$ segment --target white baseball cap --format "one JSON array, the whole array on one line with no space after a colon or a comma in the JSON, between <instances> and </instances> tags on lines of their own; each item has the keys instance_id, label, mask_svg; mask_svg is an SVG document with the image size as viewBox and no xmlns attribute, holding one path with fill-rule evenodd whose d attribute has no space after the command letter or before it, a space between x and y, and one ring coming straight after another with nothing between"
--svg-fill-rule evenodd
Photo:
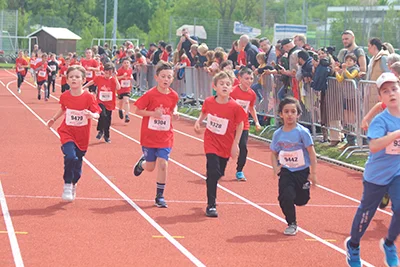
<instances>
[{"instance_id":1,"label":"white baseball cap","mask_svg":"<svg viewBox=\"0 0 400 267\"><path fill-rule=\"evenodd\" d=\"M379 90L383 84L387 82L399 82L399 78L394 74L390 72L385 72L387 73L382 73L379 77L376 82L376 83Z\"/></svg>"}]
</instances>

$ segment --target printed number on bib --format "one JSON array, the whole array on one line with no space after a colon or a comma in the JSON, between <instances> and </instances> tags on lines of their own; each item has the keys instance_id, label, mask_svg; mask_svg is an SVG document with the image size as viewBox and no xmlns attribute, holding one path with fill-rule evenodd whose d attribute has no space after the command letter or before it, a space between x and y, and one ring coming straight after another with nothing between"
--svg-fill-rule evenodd
<instances>
[{"instance_id":1,"label":"printed number on bib","mask_svg":"<svg viewBox=\"0 0 400 267\"><path fill-rule=\"evenodd\" d=\"M88 120L86 116L85 116L83 112L84 111L67 109L66 112L66 124L69 126L84 126L88 124Z\"/></svg>"},{"instance_id":2,"label":"printed number on bib","mask_svg":"<svg viewBox=\"0 0 400 267\"><path fill-rule=\"evenodd\" d=\"M171 116L169 115L162 115L161 118L157 118L151 117L149 119L148 128L153 130L160 131L169 131L170 129Z\"/></svg>"},{"instance_id":3,"label":"printed number on bib","mask_svg":"<svg viewBox=\"0 0 400 267\"><path fill-rule=\"evenodd\" d=\"M26 69L19 67L17 68L18 72L24 71Z\"/></svg>"},{"instance_id":4,"label":"printed number on bib","mask_svg":"<svg viewBox=\"0 0 400 267\"><path fill-rule=\"evenodd\" d=\"M126 87L130 87L131 83L131 81L129 80L122 80L121 83L121 87L126 88Z\"/></svg>"},{"instance_id":5,"label":"printed number on bib","mask_svg":"<svg viewBox=\"0 0 400 267\"><path fill-rule=\"evenodd\" d=\"M243 108L246 113L248 112L248 108L249 108L250 101L240 100L241 99L236 99L236 102Z\"/></svg>"},{"instance_id":6,"label":"printed number on bib","mask_svg":"<svg viewBox=\"0 0 400 267\"><path fill-rule=\"evenodd\" d=\"M101 76L103 74L100 72L96 72L95 75L97 76Z\"/></svg>"},{"instance_id":7,"label":"printed number on bib","mask_svg":"<svg viewBox=\"0 0 400 267\"><path fill-rule=\"evenodd\" d=\"M93 72L91 71L87 71L86 74L86 78L92 78L93 76Z\"/></svg>"},{"instance_id":8,"label":"printed number on bib","mask_svg":"<svg viewBox=\"0 0 400 267\"><path fill-rule=\"evenodd\" d=\"M50 68L52 71L56 71L56 66L55 65L51 65Z\"/></svg>"},{"instance_id":9,"label":"printed number on bib","mask_svg":"<svg viewBox=\"0 0 400 267\"><path fill-rule=\"evenodd\" d=\"M100 91L99 94L99 98L100 100L105 102L107 101L111 101L112 99L112 95L114 94L110 91Z\"/></svg>"},{"instance_id":10,"label":"printed number on bib","mask_svg":"<svg viewBox=\"0 0 400 267\"><path fill-rule=\"evenodd\" d=\"M390 145L386 147L386 154L395 155L400 155L400 139L397 139L393 141Z\"/></svg>"},{"instance_id":11,"label":"printed number on bib","mask_svg":"<svg viewBox=\"0 0 400 267\"><path fill-rule=\"evenodd\" d=\"M290 151L280 151L279 156L279 161L281 165L286 166L290 168L296 168L301 167L305 165L304 154L301 148L300 150Z\"/></svg>"},{"instance_id":12,"label":"printed number on bib","mask_svg":"<svg viewBox=\"0 0 400 267\"><path fill-rule=\"evenodd\" d=\"M38 76L41 77L46 77L46 71L39 71Z\"/></svg>"},{"instance_id":13,"label":"printed number on bib","mask_svg":"<svg viewBox=\"0 0 400 267\"><path fill-rule=\"evenodd\" d=\"M221 135L225 135L228 125L229 121L226 119L217 117L210 114L208 114L207 117L207 129L216 134Z\"/></svg>"}]
</instances>

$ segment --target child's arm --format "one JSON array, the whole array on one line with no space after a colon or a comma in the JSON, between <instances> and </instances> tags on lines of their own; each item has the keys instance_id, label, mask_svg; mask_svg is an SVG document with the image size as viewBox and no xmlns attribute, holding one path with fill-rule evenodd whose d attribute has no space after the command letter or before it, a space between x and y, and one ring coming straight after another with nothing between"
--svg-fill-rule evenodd
<instances>
[{"instance_id":1,"label":"child's arm","mask_svg":"<svg viewBox=\"0 0 400 267\"><path fill-rule=\"evenodd\" d=\"M315 185L319 182L317 182L316 173L317 159L315 150L313 145L312 145L308 147L307 146L307 150L309 154L310 160L310 168L311 166L310 174L309 176L311 180L313 185Z\"/></svg>"},{"instance_id":2,"label":"child's arm","mask_svg":"<svg viewBox=\"0 0 400 267\"><path fill-rule=\"evenodd\" d=\"M259 122L256 110L254 106L252 108L251 106L249 111L252 116L253 119L255 123L256 129L257 130L259 130L257 131L261 130L262 127L261 126L259 123Z\"/></svg>"},{"instance_id":3,"label":"child's arm","mask_svg":"<svg viewBox=\"0 0 400 267\"><path fill-rule=\"evenodd\" d=\"M94 80L89 81L86 85L85 84L82 88L83 90L87 89L89 87L94 84Z\"/></svg>"},{"instance_id":4,"label":"child's arm","mask_svg":"<svg viewBox=\"0 0 400 267\"><path fill-rule=\"evenodd\" d=\"M239 142L243 131L244 123L243 121L237 125L236 130L234 141L232 145L231 151L231 155L232 159L236 159L238 157L239 153Z\"/></svg>"},{"instance_id":5,"label":"child's arm","mask_svg":"<svg viewBox=\"0 0 400 267\"><path fill-rule=\"evenodd\" d=\"M61 108L60 108L52 118L47 122L47 126L49 127L53 127L52 126L57 119L63 115L65 111Z\"/></svg>"},{"instance_id":6,"label":"child's arm","mask_svg":"<svg viewBox=\"0 0 400 267\"><path fill-rule=\"evenodd\" d=\"M115 77L116 85L116 91L120 90L121 86L118 79L116 78Z\"/></svg>"},{"instance_id":7,"label":"child's arm","mask_svg":"<svg viewBox=\"0 0 400 267\"><path fill-rule=\"evenodd\" d=\"M142 110L136 107L135 112L138 115L144 117L146 116L149 117L162 118L160 117L164 114L163 113L161 109L157 109L154 111L149 111L144 109Z\"/></svg>"},{"instance_id":8,"label":"child's arm","mask_svg":"<svg viewBox=\"0 0 400 267\"><path fill-rule=\"evenodd\" d=\"M346 68L344 72L345 74L345 76L349 79L353 79L357 77L358 77L358 72L359 74L358 70L353 70L353 71L351 74Z\"/></svg>"},{"instance_id":9,"label":"child's arm","mask_svg":"<svg viewBox=\"0 0 400 267\"><path fill-rule=\"evenodd\" d=\"M338 82L342 82L344 80L344 76L342 72L342 74L336 71L335 74L336 78Z\"/></svg>"},{"instance_id":10,"label":"child's arm","mask_svg":"<svg viewBox=\"0 0 400 267\"><path fill-rule=\"evenodd\" d=\"M371 109L365 116L362 120L361 128L365 131L367 130L369 126L369 122L377 115L384 110L382 108L382 103L380 102L378 102L375 106L371 108Z\"/></svg>"},{"instance_id":11,"label":"child's arm","mask_svg":"<svg viewBox=\"0 0 400 267\"><path fill-rule=\"evenodd\" d=\"M387 135L380 138L375 139L371 139L369 143L369 148L371 152L371 153L375 153L383 149L384 149L394 141L400 138L400 130L396 130L396 131L389 133Z\"/></svg>"},{"instance_id":12,"label":"child's arm","mask_svg":"<svg viewBox=\"0 0 400 267\"><path fill-rule=\"evenodd\" d=\"M199 117L196 121L194 127L194 129L196 133L200 133L201 125L202 121L204 120L207 115L207 113L204 113L202 112Z\"/></svg>"},{"instance_id":13,"label":"child's arm","mask_svg":"<svg viewBox=\"0 0 400 267\"><path fill-rule=\"evenodd\" d=\"M278 166L278 153L275 151L271 150L271 160L274 173L274 178L279 175L279 174L281 170L281 166Z\"/></svg>"},{"instance_id":14,"label":"child's arm","mask_svg":"<svg viewBox=\"0 0 400 267\"><path fill-rule=\"evenodd\" d=\"M86 116L87 117L91 119L97 119L101 116L99 115L101 114L92 112L91 111L86 109L85 108L84 113Z\"/></svg>"}]
</instances>

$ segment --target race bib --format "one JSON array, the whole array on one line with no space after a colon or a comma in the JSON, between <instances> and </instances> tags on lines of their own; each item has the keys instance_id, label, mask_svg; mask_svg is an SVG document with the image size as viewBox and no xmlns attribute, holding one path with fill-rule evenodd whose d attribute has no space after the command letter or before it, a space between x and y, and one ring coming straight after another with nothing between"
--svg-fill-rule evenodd
<instances>
[{"instance_id":1,"label":"race bib","mask_svg":"<svg viewBox=\"0 0 400 267\"><path fill-rule=\"evenodd\" d=\"M24 68L19 67L17 68L18 72L21 72L25 70Z\"/></svg>"},{"instance_id":2,"label":"race bib","mask_svg":"<svg viewBox=\"0 0 400 267\"><path fill-rule=\"evenodd\" d=\"M207 117L207 129L216 134L221 135L225 135L226 131L228 126L229 120L208 114Z\"/></svg>"},{"instance_id":3,"label":"race bib","mask_svg":"<svg viewBox=\"0 0 400 267\"><path fill-rule=\"evenodd\" d=\"M100 91L99 94L99 98L100 100L105 102L113 100L112 99L112 95L114 94L110 91Z\"/></svg>"},{"instance_id":4,"label":"race bib","mask_svg":"<svg viewBox=\"0 0 400 267\"><path fill-rule=\"evenodd\" d=\"M77 110L67 109L66 112L66 125L71 126L84 126L88 124L88 120L87 118L81 110Z\"/></svg>"},{"instance_id":5,"label":"race bib","mask_svg":"<svg viewBox=\"0 0 400 267\"><path fill-rule=\"evenodd\" d=\"M92 78L93 76L93 72L91 71L86 71L86 78Z\"/></svg>"},{"instance_id":6,"label":"race bib","mask_svg":"<svg viewBox=\"0 0 400 267\"><path fill-rule=\"evenodd\" d=\"M279 156L279 161L281 165L286 166L290 168L296 168L304 166L305 164L304 154L302 149L298 149L300 150L290 151L280 151Z\"/></svg>"},{"instance_id":7,"label":"race bib","mask_svg":"<svg viewBox=\"0 0 400 267\"><path fill-rule=\"evenodd\" d=\"M101 76L103 74L100 72L96 72L95 75L97 76Z\"/></svg>"},{"instance_id":8,"label":"race bib","mask_svg":"<svg viewBox=\"0 0 400 267\"><path fill-rule=\"evenodd\" d=\"M400 153L400 139L397 139L393 141L390 145L386 147L386 154L393 155L399 155Z\"/></svg>"},{"instance_id":9,"label":"race bib","mask_svg":"<svg viewBox=\"0 0 400 267\"><path fill-rule=\"evenodd\" d=\"M234 100L243 108L246 113L248 113L248 109L249 107L250 101L241 100L239 99Z\"/></svg>"},{"instance_id":10,"label":"race bib","mask_svg":"<svg viewBox=\"0 0 400 267\"><path fill-rule=\"evenodd\" d=\"M157 118L151 117L149 119L148 128L153 130L160 131L168 131L170 130L171 116L169 115L162 115L161 118Z\"/></svg>"},{"instance_id":11,"label":"race bib","mask_svg":"<svg viewBox=\"0 0 400 267\"><path fill-rule=\"evenodd\" d=\"M46 77L46 71L39 71L38 74L39 77Z\"/></svg>"},{"instance_id":12,"label":"race bib","mask_svg":"<svg viewBox=\"0 0 400 267\"><path fill-rule=\"evenodd\" d=\"M56 71L56 66L55 65L51 65L50 68L52 71Z\"/></svg>"},{"instance_id":13,"label":"race bib","mask_svg":"<svg viewBox=\"0 0 400 267\"><path fill-rule=\"evenodd\" d=\"M121 83L121 87L126 88L126 87L130 87L131 85L131 81L129 80L122 80Z\"/></svg>"}]
</instances>

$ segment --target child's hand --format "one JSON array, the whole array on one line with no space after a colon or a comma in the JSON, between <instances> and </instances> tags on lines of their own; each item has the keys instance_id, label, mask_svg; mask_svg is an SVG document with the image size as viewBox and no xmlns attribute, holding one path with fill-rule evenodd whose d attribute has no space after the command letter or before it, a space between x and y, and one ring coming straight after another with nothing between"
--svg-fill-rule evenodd
<instances>
[{"instance_id":1,"label":"child's hand","mask_svg":"<svg viewBox=\"0 0 400 267\"><path fill-rule=\"evenodd\" d=\"M231 158L235 160L236 160L239 154L239 148L238 144L233 144L231 150Z\"/></svg>"},{"instance_id":2,"label":"child's hand","mask_svg":"<svg viewBox=\"0 0 400 267\"><path fill-rule=\"evenodd\" d=\"M161 118L163 114L163 110L161 109L156 109L153 114L154 114L153 117L157 118Z\"/></svg>"},{"instance_id":3,"label":"child's hand","mask_svg":"<svg viewBox=\"0 0 400 267\"><path fill-rule=\"evenodd\" d=\"M341 72L341 68L339 66L335 66L335 70L334 68L335 72L341 73L339 72Z\"/></svg>"},{"instance_id":4,"label":"child's hand","mask_svg":"<svg viewBox=\"0 0 400 267\"><path fill-rule=\"evenodd\" d=\"M174 112L173 115L173 119L175 120L179 120L179 113L178 112Z\"/></svg>"},{"instance_id":5,"label":"child's hand","mask_svg":"<svg viewBox=\"0 0 400 267\"><path fill-rule=\"evenodd\" d=\"M49 128L52 127L55 121L52 117L47 123L47 125Z\"/></svg>"},{"instance_id":6,"label":"child's hand","mask_svg":"<svg viewBox=\"0 0 400 267\"><path fill-rule=\"evenodd\" d=\"M309 174L309 178L311 181L313 186L316 186L318 183L317 178L315 173L311 173Z\"/></svg>"},{"instance_id":7,"label":"child's hand","mask_svg":"<svg viewBox=\"0 0 400 267\"><path fill-rule=\"evenodd\" d=\"M275 169L273 170L274 172L273 178L275 179L277 176L279 179L279 175L281 171L281 166L278 166L276 169L275 171Z\"/></svg>"},{"instance_id":8,"label":"child's hand","mask_svg":"<svg viewBox=\"0 0 400 267\"><path fill-rule=\"evenodd\" d=\"M197 133L201 133L201 129L200 122L198 121L196 121L194 127L194 131Z\"/></svg>"},{"instance_id":9,"label":"child's hand","mask_svg":"<svg viewBox=\"0 0 400 267\"><path fill-rule=\"evenodd\" d=\"M342 65L342 69L347 69L347 67L348 67L346 63L343 63Z\"/></svg>"},{"instance_id":10,"label":"child's hand","mask_svg":"<svg viewBox=\"0 0 400 267\"><path fill-rule=\"evenodd\" d=\"M366 72L359 72L358 77L359 78L361 78L366 75Z\"/></svg>"},{"instance_id":11,"label":"child's hand","mask_svg":"<svg viewBox=\"0 0 400 267\"><path fill-rule=\"evenodd\" d=\"M123 76L126 77L127 75L127 73L124 73Z\"/></svg>"},{"instance_id":12,"label":"child's hand","mask_svg":"<svg viewBox=\"0 0 400 267\"><path fill-rule=\"evenodd\" d=\"M367 131L369 126L368 121L364 119L362 121L361 128L365 131Z\"/></svg>"},{"instance_id":13,"label":"child's hand","mask_svg":"<svg viewBox=\"0 0 400 267\"><path fill-rule=\"evenodd\" d=\"M257 121L256 125L255 123L256 131L260 131L262 128L262 127Z\"/></svg>"},{"instance_id":14,"label":"child's hand","mask_svg":"<svg viewBox=\"0 0 400 267\"><path fill-rule=\"evenodd\" d=\"M90 111L86 109L82 111L84 112L83 113L87 118L92 119L94 118L93 113Z\"/></svg>"}]
</instances>

